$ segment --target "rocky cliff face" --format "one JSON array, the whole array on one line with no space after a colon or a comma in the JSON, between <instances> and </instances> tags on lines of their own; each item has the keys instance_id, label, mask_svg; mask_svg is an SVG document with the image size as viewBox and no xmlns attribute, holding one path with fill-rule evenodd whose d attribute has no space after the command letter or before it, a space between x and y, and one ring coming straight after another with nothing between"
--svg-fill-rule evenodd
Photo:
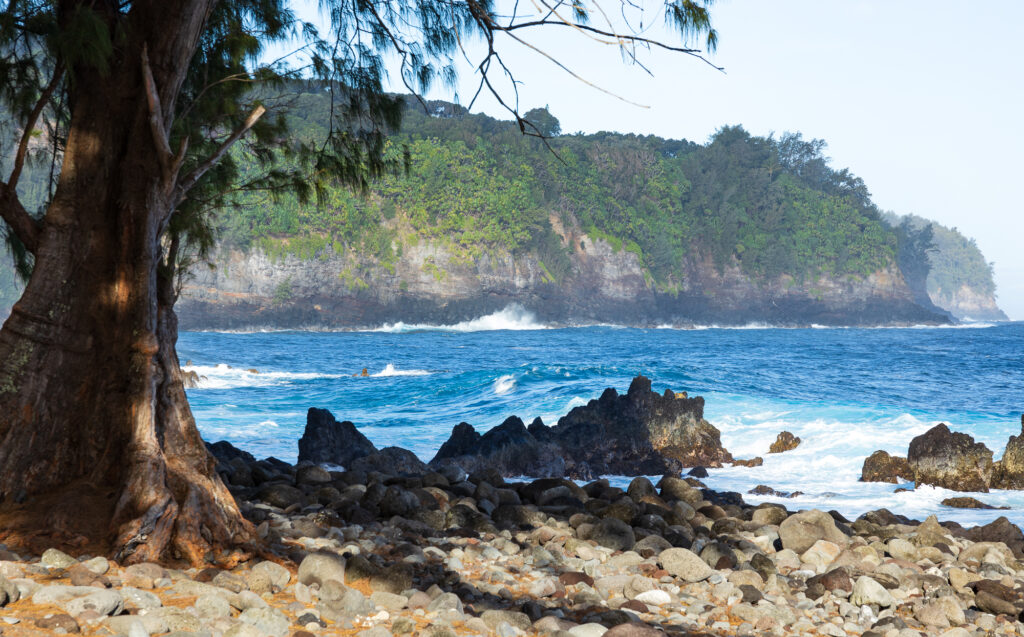
<instances>
[{"instance_id":1,"label":"rocky cliff face","mask_svg":"<svg viewBox=\"0 0 1024 637\"><path fill-rule=\"evenodd\" d=\"M866 325L946 322L946 318L916 304L896 266L865 277L822 278L801 282L787 276L765 282L754 281L735 266L720 273L710 262L696 257L684 264L685 281L671 293L656 288L636 255L579 232L560 232L569 249L573 273L556 282L536 255L491 251L470 258L434 241L421 240L403 245L398 259L390 264L349 252L338 254L328 247L309 260L290 255L274 258L257 248L245 251L224 249L217 255L215 269L197 268L184 289L178 307L183 329L324 328L368 327L401 321L407 323L452 324L493 313L513 304L521 305L546 323L579 324L602 322L633 325L689 324Z\"/></svg>"},{"instance_id":2,"label":"rocky cliff face","mask_svg":"<svg viewBox=\"0 0 1024 637\"><path fill-rule=\"evenodd\" d=\"M946 310L958 319L964 320L987 321L1003 321L1008 320L1006 314L998 307L994 294L979 292L965 284L952 292L941 290L930 293L932 301L941 308Z\"/></svg>"}]
</instances>

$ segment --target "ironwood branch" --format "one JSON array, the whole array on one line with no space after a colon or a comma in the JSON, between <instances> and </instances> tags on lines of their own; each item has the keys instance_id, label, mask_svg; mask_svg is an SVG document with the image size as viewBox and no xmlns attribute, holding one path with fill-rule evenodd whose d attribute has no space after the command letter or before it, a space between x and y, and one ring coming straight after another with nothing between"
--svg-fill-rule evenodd
<instances>
[{"instance_id":1,"label":"ironwood branch","mask_svg":"<svg viewBox=\"0 0 1024 637\"><path fill-rule=\"evenodd\" d=\"M37 121L45 107L50 100L63 75L63 66L58 63L54 70L54 74L30 113L24 127L14 160L14 165L6 185L12 190L16 187L23 169L25 159L27 155L28 145Z\"/></svg>"},{"instance_id":2,"label":"ironwood branch","mask_svg":"<svg viewBox=\"0 0 1024 637\"><path fill-rule=\"evenodd\" d=\"M179 181L177 188L178 194L177 203L183 200L188 191L195 185L202 176L218 163L225 153L247 132L253 127L266 111L264 106L258 105L245 120L217 149L212 155L200 164L191 172Z\"/></svg>"},{"instance_id":3,"label":"ironwood branch","mask_svg":"<svg viewBox=\"0 0 1024 637\"><path fill-rule=\"evenodd\" d=\"M30 253L35 254L38 245L40 229L39 224L26 210L18 197L15 189L7 183L0 182L0 216L8 225L11 230Z\"/></svg>"}]
</instances>

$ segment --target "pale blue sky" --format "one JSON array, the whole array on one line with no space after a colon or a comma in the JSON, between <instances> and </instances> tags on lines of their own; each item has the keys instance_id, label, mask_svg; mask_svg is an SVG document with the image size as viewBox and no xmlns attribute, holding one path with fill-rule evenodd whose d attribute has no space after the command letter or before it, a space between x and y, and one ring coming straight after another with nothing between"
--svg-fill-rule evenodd
<instances>
[{"instance_id":1,"label":"pale blue sky","mask_svg":"<svg viewBox=\"0 0 1024 637\"><path fill-rule=\"evenodd\" d=\"M974 2L935 0L718 0L711 15L721 38L713 62L726 68L724 74L686 56L654 52L645 58L655 77L622 63L616 50L556 29L530 40L588 80L648 107L632 106L578 82L540 56L516 43L505 42L506 59L524 82L519 91L523 110L547 104L568 132L610 130L703 141L723 124L741 124L756 135L789 130L827 140L834 166L847 167L865 180L879 206L901 214L913 213L954 226L975 239L995 267L999 303L1012 318L1024 319L1024 223L1020 186L1024 178L1024 2L1013 0ZM463 103L471 96L475 78L467 65L459 89ZM493 101L483 100L473 110L507 118ZM432 97L451 98L450 92L436 91Z\"/></svg>"}]
</instances>

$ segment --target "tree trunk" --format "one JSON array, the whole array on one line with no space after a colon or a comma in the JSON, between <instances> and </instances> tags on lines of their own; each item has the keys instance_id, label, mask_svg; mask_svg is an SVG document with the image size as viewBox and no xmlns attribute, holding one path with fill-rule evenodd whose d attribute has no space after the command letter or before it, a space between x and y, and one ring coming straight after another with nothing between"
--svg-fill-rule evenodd
<instances>
[{"instance_id":1,"label":"tree trunk","mask_svg":"<svg viewBox=\"0 0 1024 637\"><path fill-rule=\"evenodd\" d=\"M141 27L127 30L139 39L127 43L107 73L80 71L72 88L71 125L56 194L42 222L32 278L0 333L0 537L10 545L37 550L56 545L109 554L122 562L169 560L231 564L250 555L256 535L214 470L214 462L199 436L184 391L176 351L177 326L172 282L161 278L162 236L174 205L164 169L155 150L141 73L141 48L147 44L165 108L171 109L211 1L156 4L169 15L140 16Z\"/></svg>"}]
</instances>

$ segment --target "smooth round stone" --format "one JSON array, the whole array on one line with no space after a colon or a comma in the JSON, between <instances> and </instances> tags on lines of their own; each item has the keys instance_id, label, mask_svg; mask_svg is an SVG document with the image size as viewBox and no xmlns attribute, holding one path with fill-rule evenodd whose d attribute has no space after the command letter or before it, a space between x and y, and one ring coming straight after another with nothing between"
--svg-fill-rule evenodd
<instances>
[{"instance_id":1,"label":"smooth round stone","mask_svg":"<svg viewBox=\"0 0 1024 637\"><path fill-rule=\"evenodd\" d=\"M654 589L637 594L634 599L643 603L656 606L662 606L668 604L672 601L671 595L666 591L658 589Z\"/></svg>"}]
</instances>

